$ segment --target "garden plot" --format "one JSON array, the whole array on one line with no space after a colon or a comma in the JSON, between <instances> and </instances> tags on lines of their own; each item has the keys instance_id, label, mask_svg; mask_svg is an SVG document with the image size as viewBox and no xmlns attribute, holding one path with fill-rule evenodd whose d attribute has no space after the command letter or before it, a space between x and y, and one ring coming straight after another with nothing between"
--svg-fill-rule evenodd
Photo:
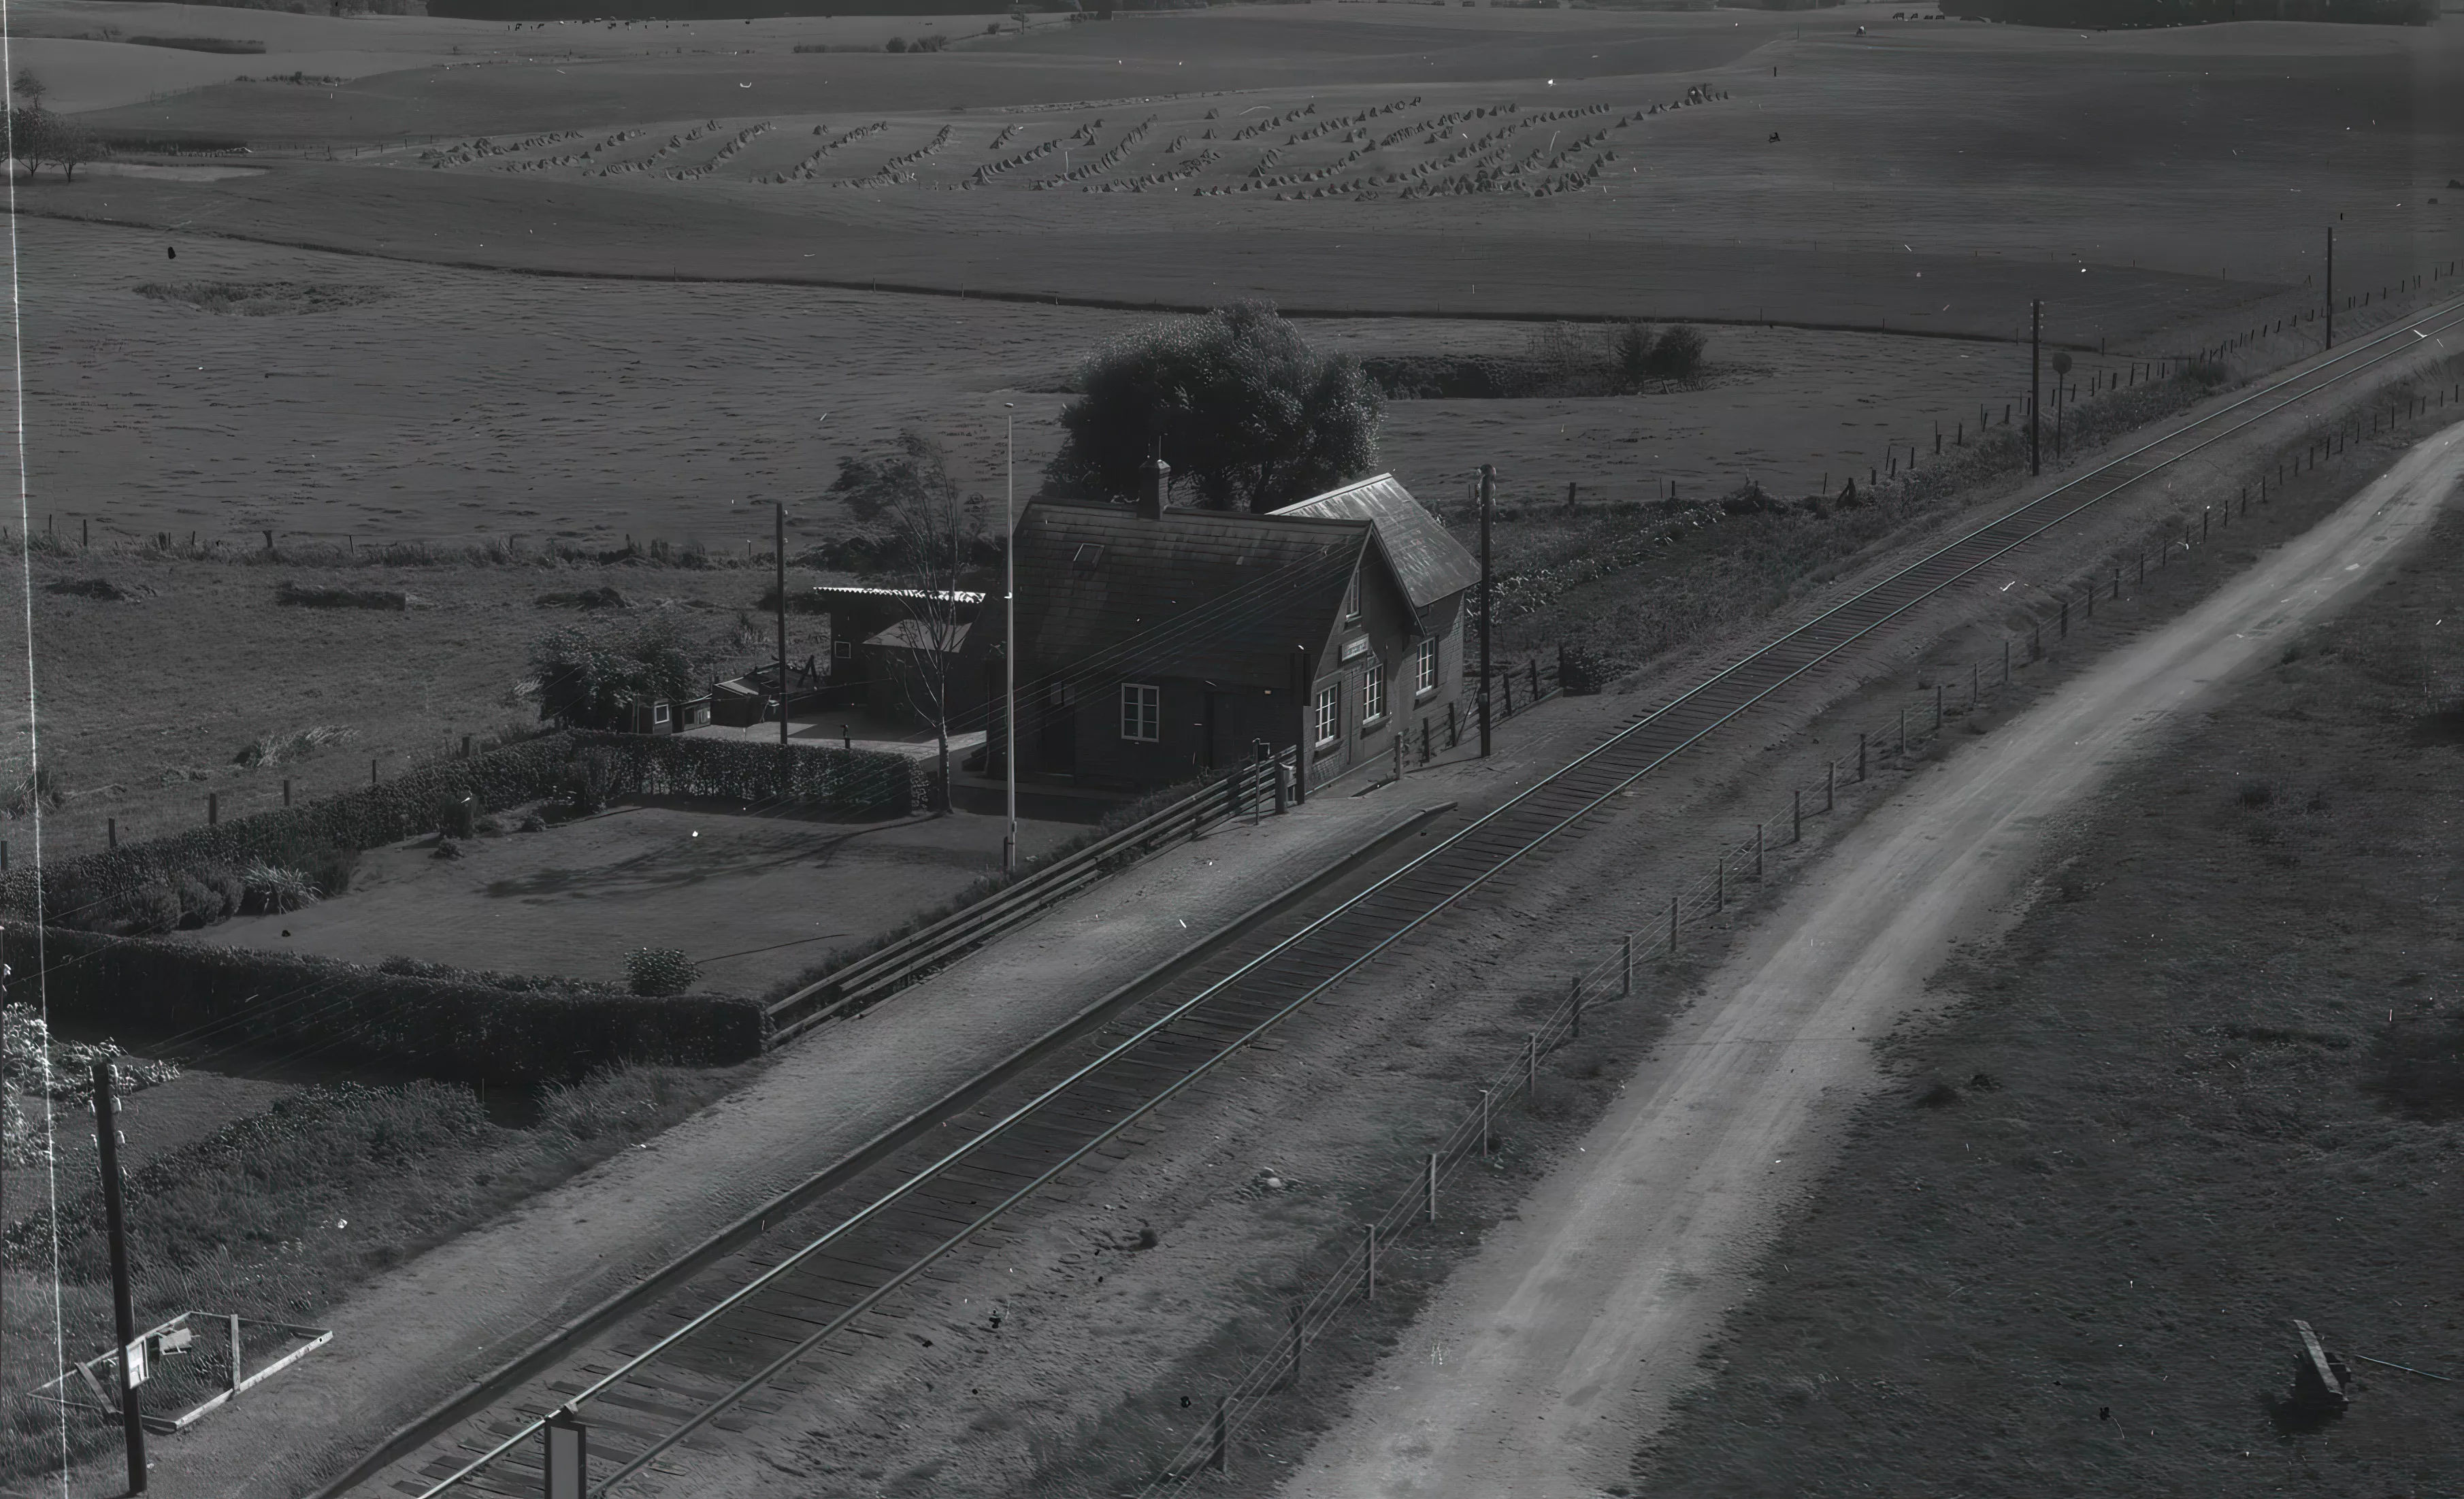
<instances>
[{"instance_id":1,"label":"garden plot","mask_svg":"<svg viewBox=\"0 0 2464 1499\"><path fill-rule=\"evenodd\" d=\"M839 945L853 944L938 905L999 866L1002 821L970 814L869 822L747 816L705 806L630 805L535 832L506 832L459 842L457 857L439 857L436 839L420 839L367 852L346 895L285 914L237 918L192 934L194 939L227 946L305 953L372 965L394 956L477 969L624 983L627 953L645 946L679 949L699 966L701 989L758 994L792 978ZM1021 823L1022 845L1032 856L1079 830L1065 824Z\"/></svg>"}]
</instances>

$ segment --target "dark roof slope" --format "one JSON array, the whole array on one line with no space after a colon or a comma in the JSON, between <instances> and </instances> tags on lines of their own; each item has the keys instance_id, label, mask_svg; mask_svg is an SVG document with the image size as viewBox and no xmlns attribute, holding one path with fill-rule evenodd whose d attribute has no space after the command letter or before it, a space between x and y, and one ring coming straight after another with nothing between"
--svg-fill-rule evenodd
<instances>
[{"instance_id":1,"label":"dark roof slope","mask_svg":"<svg viewBox=\"0 0 2464 1499\"><path fill-rule=\"evenodd\" d=\"M1373 545L1372 526L1365 520L1252 515L1203 510L1167 510L1160 518L1141 518L1129 507L1038 500L1028 506L1017 524L1018 609L1023 659L1040 672L1064 672L1112 678L1143 672L1272 688L1288 683L1294 648L1323 643L1363 551Z\"/></svg>"},{"instance_id":2,"label":"dark roof slope","mask_svg":"<svg viewBox=\"0 0 2464 1499\"><path fill-rule=\"evenodd\" d=\"M1307 517L1372 520L1381 541L1415 607L1421 610L1478 583L1478 562L1392 474L1379 474L1271 512L1276 517Z\"/></svg>"}]
</instances>

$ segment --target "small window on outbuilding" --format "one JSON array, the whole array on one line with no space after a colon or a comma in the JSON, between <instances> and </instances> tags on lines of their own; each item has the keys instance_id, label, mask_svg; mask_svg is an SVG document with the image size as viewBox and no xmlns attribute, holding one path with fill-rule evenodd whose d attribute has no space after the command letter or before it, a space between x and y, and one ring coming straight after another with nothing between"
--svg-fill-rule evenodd
<instances>
[{"instance_id":1,"label":"small window on outbuilding","mask_svg":"<svg viewBox=\"0 0 2464 1499\"><path fill-rule=\"evenodd\" d=\"M850 660L853 654L853 642L848 640L835 640L832 645L833 658L837 660Z\"/></svg>"},{"instance_id":2,"label":"small window on outbuilding","mask_svg":"<svg viewBox=\"0 0 2464 1499\"><path fill-rule=\"evenodd\" d=\"M1439 639L1435 636L1427 636L1419 643L1417 658L1416 695L1425 695L1435 692L1439 684Z\"/></svg>"},{"instance_id":3,"label":"small window on outbuilding","mask_svg":"<svg viewBox=\"0 0 2464 1499\"><path fill-rule=\"evenodd\" d=\"M669 703L661 702L653 706L652 720L654 724L668 724L671 720L671 709Z\"/></svg>"},{"instance_id":4,"label":"small window on outbuilding","mask_svg":"<svg viewBox=\"0 0 2464 1499\"><path fill-rule=\"evenodd\" d=\"M1153 742L1159 738L1159 687L1149 684L1124 683L1121 689L1122 738L1134 741Z\"/></svg>"}]
</instances>

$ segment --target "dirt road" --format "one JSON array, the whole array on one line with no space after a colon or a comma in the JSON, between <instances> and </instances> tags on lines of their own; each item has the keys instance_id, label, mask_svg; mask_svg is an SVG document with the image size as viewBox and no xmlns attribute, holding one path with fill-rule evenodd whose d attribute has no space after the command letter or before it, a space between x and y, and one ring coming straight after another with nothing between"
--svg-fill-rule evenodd
<instances>
[{"instance_id":1,"label":"dirt road","mask_svg":"<svg viewBox=\"0 0 2464 1499\"><path fill-rule=\"evenodd\" d=\"M1842 1113L1878 1081L1869 1043L1922 1005L1925 983L1958 940L1991 935L2006 917L2045 825L2196 706L2211 683L2271 655L2284 637L2365 588L2464 485L2464 425L2433 436L2332 517L2174 623L2124 649L1986 740L1948 761L1863 825L1747 940L1584 1144L1461 1272L1283 1490L1291 1498L1567 1496L1627 1492L1630 1455L1689 1378L1697 1355L1745 1290L1760 1245L1788 1205L1825 1167Z\"/></svg>"}]
</instances>

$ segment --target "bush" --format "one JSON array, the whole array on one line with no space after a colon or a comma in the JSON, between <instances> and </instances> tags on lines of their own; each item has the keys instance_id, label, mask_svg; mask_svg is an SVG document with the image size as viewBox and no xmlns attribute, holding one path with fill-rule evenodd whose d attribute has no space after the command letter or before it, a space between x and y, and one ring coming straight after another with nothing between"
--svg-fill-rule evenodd
<instances>
[{"instance_id":1,"label":"bush","mask_svg":"<svg viewBox=\"0 0 2464 1499\"><path fill-rule=\"evenodd\" d=\"M699 977L698 967L680 950L664 948L640 948L627 954L627 967L630 991L639 996L670 996L684 993Z\"/></svg>"},{"instance_id":2,"label":"bush","mask_svg":"<svg viewBox=\"0 0 2464 1499\"><path fill-rule=\"evenodd\" d=\"M174 930L181 924L184 906L178 890L167 881L156 881L124 893L120 899L117 925L130 935L157 935Z\"/></svg>"},{"instance_id":3,"label":"bush","mask_svg":"<svg viewBox=\"0 0 2464 1499\"><path fill-rule=\"evenodd\" d=\"M179 927L193 929L221 921L232 913L217 884L198 873L185 871L176 877L175 886L181 909Z\"/></svg>"},{"instance_id":4,"label":"bush","mask_svg":"<svg viewBox=\"0 0 2464 1499\"><path fill-rule=\"evenodd\" d=\"M316 851L306 862L303 871L319 898L331 898L346 893L361 860L360 850L328 848Z\"/></svg>"},{"instance_id":5,"label":"bush","mask_svg":"<svg viewBox=\"0 0 2464 1499\"><path fill-rule=\"evenodd\" d=\"M885 51L891 54L905 54L908 50L909 44L903 36L892 35L885 45Z\"/></svg>"},{"instance_id":6,"label":"bush","mask_svg":"<svg viewBox=\"0 0 2464 1499\"><path fill-rule=\"evenodd\" d=\"M256 861L240 871L240 878L246 890L247 909L259 913L283 914L298 910L322 898L316 884L305 871Z\"/></svg>"},{"instance_id":7,"label":"bush","mask_svg":"<svg viewBox=\"0 0 2464 1499\"><path fill-rule=\"evenodd\" d=\"M408 594L398 590L355 589L327 585L306 585L286 579L276 589L276 603L281 606L333 608L352 608L403 611L408 607Z\"/></svg>"},{"instance_id":8,"label":"bush","mask_svg":"<svg viewBox=\"0 0 2464 1499\"><path fill-rule=\"evenodd\" d=\"M1700 332L1688 325L1677 324L1666 329L1654 343L1644 361L1644 372L1654 379L1680 380L1692 378L1701 372L1707 342Z\"/></svg>"}]
</instances>

